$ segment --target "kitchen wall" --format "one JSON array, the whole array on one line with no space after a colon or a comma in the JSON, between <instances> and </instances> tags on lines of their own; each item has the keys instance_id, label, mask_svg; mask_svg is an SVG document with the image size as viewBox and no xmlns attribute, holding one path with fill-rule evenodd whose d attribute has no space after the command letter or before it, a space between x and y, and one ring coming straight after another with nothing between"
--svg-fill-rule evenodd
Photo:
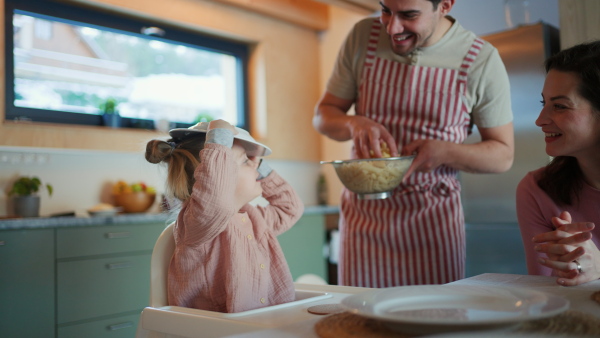
<instances>
[{"instance_id":1,"label":"kitchen wall","mask_svg":"<svg viewBox=\"0 0 600 338\"><path fill-rule=\"evenodd\" d=\"M314 106L320 94L321 52L328 53L330 46L322 43L323 35L315 29L215 1L203 0L105 0L83 1L71 0L107 10L117 11L137 16L159 18L173 24L246 42L253 46L250 60L252 132L255 137L272 148L273 154L268 159L273 167L297 189L306 205L316 205L316 184L321 167L318 162L321 158L320 137L312 127L311 122ZM145 143L151 138L167 136L154 131L132 130L111 130L101 127L79 127L49 124L21 123L6 121L0 125L0 191L6 192L11 182L19 175L36 175L55 186L55 195L50 198L43 195L41 216L74 209L79 213L105 199L105 186L121 179L127 181L143 180L163 191L164 172L145 162L142 156ZM10 212L6 195L0 193L0 217ZM336 53L342 37L329 34L326 41ZM343 19L350 14L339 9L334 16L345 22L356 21ZM3 80L0 84L0 98L4 99ZM0 119L5 112L0 108Z\"/></svg>"},{"instance_id":2,"label":"kitchen wall","mask_svg":"<svg viewBox=\"0 0 600 338\"><path fill-rule=\"evenodd\" d=\"M41 216L46 216L67 211L75 211L78 216L87 216L86 210L100 202L111 202L111 186L118 180L124 180L131 183L142 181L157 188L158 197L164 192L165 167L149 163L144 159L143 152L115 152L88 150L12 147L0 147L0 191L8 191L10 183L20 175L37 175L43 182L53 184L54 194L50 197L45 191L41 193ZM287 179L301 196L306 205L316 205L316 184L307 184L307 182L318 182L318 165L310 162L302 161L273 160L269 160L270 165ZM11 214L10 203L5 194L0 194L0 216ZM156 203L150 211L155 212L159 210L159 203Z\"/></svg>"},{"instance_id":3,"label":"kitchen wall","mask_svg":"<svg viewBox=\"0 0 600 338\"><path fill-rule=\"evenodd\" d=\"M329 7L329 29L320 32L275 18L208 0L174 0L167 2L156 0L70 0L141 16L156 17L191 28L252 43L254 47L251 61L253 88L251 95L252 110L255 120L252 131L258 139L270 145L274 151L270 158L275 168L298 189L306 205L316 204L316 181L321 170L326 173L330 204L338 205L341 186L332 168L320 166L317 161L348 158L349 142L334 142L318 134L312 129L311 120L314 106L323 90L333 66L339 46L354 23L370 13L335 7ZM81 213L87 208L101 201L106 184L121 179L128 181L144 180L163 191L164 173L143 160L142 153L146 141L154 137L165 137L159 133L135 130L115 131L99 127L77 127L6 122L0 125L0 192L8 190L8 185L18 175L37 175L55 186L55 197L43 196L41 214L45 215L66 210L76 210ZM504 0L457 0L451 14L457 18L463 26L481 35L508 29L504 19ZM558 27L558 0L528 0L532 22L543 20ZM9 213L6 195L0 193L0 216ZM4 80L0 84L0 99L4 99ZM5 114L0 106L0 119Z\"/></svg>"}]
</instances>

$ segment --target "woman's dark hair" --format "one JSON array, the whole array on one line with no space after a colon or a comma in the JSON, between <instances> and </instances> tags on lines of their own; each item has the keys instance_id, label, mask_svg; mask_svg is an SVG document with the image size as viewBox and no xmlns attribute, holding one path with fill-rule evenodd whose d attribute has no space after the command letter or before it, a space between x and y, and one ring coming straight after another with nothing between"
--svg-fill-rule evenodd
<instances>
[{"instance_id":1,"label":"woman's dark hair","mask_svg":"<svg viewBox=\"0 0 600 338\"><path fill-rule=\"evenodd\" d=\"M575 74L581 80L576 92L591 104L594 116L600 119L600 40L577 45L562 51L547 59L545 63L546 72L553 70ZM572 205L584 183L584 178L576 158L565 156L557 156L550 162L542 172L537 184L557 203L565 205Z\"/></svg>"},{"instance_id":2,"label":"woman's dark hair","mask_svg":"<svg viewBox=\"0 0 600 338\"><path fill-rule=\"evenodd\" d=\"M180 140L176 139L171 139L166 141L154 139L148 142L146 148L145 157L148 162L157 164L164 163L168 164L167 183L167 190L168 194L175 197L181 201L188 199L191 194L192 188L195 182L194 175L194 171L200 162L199 153L203 148L206 134L202 133L197 133Z\"/></svg>"}]
</instances>

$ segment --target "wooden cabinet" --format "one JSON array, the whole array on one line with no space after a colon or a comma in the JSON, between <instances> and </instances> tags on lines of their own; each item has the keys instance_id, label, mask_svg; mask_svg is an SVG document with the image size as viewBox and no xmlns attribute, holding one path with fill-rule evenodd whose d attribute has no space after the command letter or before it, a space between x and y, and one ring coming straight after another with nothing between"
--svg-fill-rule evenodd
<instances>
[{"instance_id":1,"label":"wooden cabinet","mask_svg":"<svg viewBox=\"0 0 600 338\"><path fill-rule=\"evenodd\" d=\"M5 337L109 338L134 337L140 312L149 302L150 258L156 240L166 225L160 222L152 223L31 230L0 230L0 336Z\"/></svg>"},{"instance_id":2,"label":"wooden cabinet","mask_svg":"<svg viewBox=\"0 0 600 338\"><path fill-rule=\"evenodd\" d=\"M54 265L54 230L12 230L0 232L0 337L54 337L55 323L54 300L55 296Z\"/></svg>"}]
</instances>

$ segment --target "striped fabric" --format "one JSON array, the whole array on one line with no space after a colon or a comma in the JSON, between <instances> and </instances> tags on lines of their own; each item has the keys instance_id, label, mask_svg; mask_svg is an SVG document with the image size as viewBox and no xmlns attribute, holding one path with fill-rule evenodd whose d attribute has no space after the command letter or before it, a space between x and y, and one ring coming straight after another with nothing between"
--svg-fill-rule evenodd
<instances>
[{"instance_id":1,"label":"striped fabric","mask_svg":"<svg viewBox=\"0 0 600 338\"><path fill-rule=\"evenodd\" d=\"M359 200L354 193L344 190L342 197L340 226L341 244L339 275L340 284L365 287L389 287L403 285L438 284L450 282L464 277L465 246L464 219L460 198L460 186L456 178L457 170L442 165L429 173L416 173L395 190L392 197L384 200ZM459 70L416 66L383 59L376 56L375 50L368 50L356 105L357 114L366 116L385 126L398 141L399 148L417 139L435 139L461 143L467 138L470 118L462 99L466 85L466 73L481 48L482 41L477 38L467 54ZM378 34L370 37L369 46L376 45L381 26L378 20L373 22L372 31Z\"/></svg>"}]
</instances>

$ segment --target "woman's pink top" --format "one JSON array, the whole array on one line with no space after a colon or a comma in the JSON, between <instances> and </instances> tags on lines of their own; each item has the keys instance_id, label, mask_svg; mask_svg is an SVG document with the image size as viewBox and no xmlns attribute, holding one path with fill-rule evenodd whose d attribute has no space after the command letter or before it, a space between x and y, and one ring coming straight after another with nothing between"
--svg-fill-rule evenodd
<instances>
[{"instance_id":1,"label":"woman's pink top","mask_svg":"<svg viewBox=\"0 0 600 338\"><path fill-rule=\"evenodd\" d=\"M270 202L267 207L244 206L241 211L235 210L232 202L235 189L238 166L234 162L232 150L224 145L207 143L200 153L202 160L195 173L196 180L191 197L183 205L174 227L175 251L169 267L168 284L168 301L170 305L222 312L238 312L293 301L295 297L293 281L283 253L276 237L291 228L303 213L303 204L290 185L274 171L261 181L264 198Z\"/></svg>"},{"instance_id":2,"label":"woman's pink top","mask_svg":"<svg viewBox=\"0 0 600 338\"><path fill-rule=\"evenodd\" d=\"M552 269L543 266L537 262L539 257L547 256L534 250L535 243L531 239L538 234L555 230L551 221L552 217L559 216L562 211L567 211L571 214L573 222L592 222L597 226L592 231L593 236L592 241L600 248L600 191L584 183L583 188L579 195L579 200L574 201L574 205L561 207L554 202L536 183L543 167L535 171L530 172L522 179L517 188L516 200L517 204L517 215L525 251L529 274L542 275L552 275Z\"/></svg>"}]
</instances>

